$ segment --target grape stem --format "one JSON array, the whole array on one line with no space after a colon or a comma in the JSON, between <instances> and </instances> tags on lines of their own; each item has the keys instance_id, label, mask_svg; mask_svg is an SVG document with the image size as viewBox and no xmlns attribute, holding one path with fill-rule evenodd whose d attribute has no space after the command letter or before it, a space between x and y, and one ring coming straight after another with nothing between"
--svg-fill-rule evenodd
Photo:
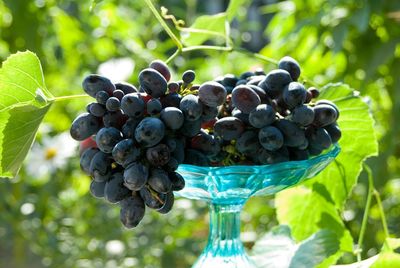
<instances>
[{"instance_id":1,"label":"grape stem","mask_svg":"<svg viewBox=\"0 0 400 268\"><path fill-rule=\"evenodd\" d=\"M51 101L58 102L66 100L74 99L79 98L90 97L89 95L85 94L81 94L77 95L71 95L55 97L51 99Z\"/></svg>"}]
</instances>

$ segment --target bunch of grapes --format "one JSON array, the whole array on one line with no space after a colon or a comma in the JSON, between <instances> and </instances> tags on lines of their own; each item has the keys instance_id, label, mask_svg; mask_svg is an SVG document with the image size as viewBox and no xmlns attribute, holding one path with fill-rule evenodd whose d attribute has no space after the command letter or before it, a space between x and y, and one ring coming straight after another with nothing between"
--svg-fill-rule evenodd
<instances>
[{"instance_id":1,"label":"bunch of grapes","mask_svg":"<svg viewBox=\"0 0 400 268\"><path fill-rule=\"evenodd\" d=\"M105 77L97 75L90 75L83 80L83 90L97 100L87 105L87 112L78 116L72 124L70 132L73 138L82 142L80 168L92 177L90 191L96 198L103 198L112 203L119 203L121 208L120 215L121 222L128 228L135 227L143 218L146 206L161 213L166 213L171 210L174 200L173 192L183 189L185 183L182 177L176 170L180 164L189 164L201 166L217 166L241 164L252 165L271 164L293 160L304 160L325 150L340 139L341 132L336 122L340 112L335 104L326 100L315 101L319 94L318 89L311 87L307 89L302 83L297 82L300 75L300 65L291 57L284 57L279 62L278 69L266 73L261 69L242 73L239 77L229 74L201 84L194 84L195 72L191 70L184 71L180 81L171 81L171 74L167 65L159 60L155 60L139 74L139 88L127 83L113 83Z\"/></svg>"}]
</instances>

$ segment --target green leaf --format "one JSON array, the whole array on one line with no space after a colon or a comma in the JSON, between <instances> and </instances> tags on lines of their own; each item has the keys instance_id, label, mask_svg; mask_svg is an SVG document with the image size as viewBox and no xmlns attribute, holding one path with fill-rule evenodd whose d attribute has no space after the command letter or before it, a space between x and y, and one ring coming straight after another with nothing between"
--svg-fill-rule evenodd
<instances>
[{"instance_id":1,"label":"green leaf","mask_svg":"<svg viewBox=\"0 0 400 268\"><path fill-rule=\"evenodd\" d=\"M34 140L35 135L42 120L51 105L53 97L46 88L40 61L34 53L28 51L26 52L19 52L11 56L4 62L0 71L0 173L0 177L14 177L18 172L25 157Z\"/></svg>"},{"instance_id":2,"label":"green leaf","mask_svg":"<svg viewBox=\"0 0 400 268\"><path fill-rule=\"evenodd\" d=\"M389 268L400 267L400 254L398 254L390 252L386 252L384 253L380 253L378 258L373 264L371 267L372 268Z\"/></svg>"},{"instance_id":3,"label":"green leaf","mask_svg":"<svg viewBox=\"0 0 400 268\"><path fill-rule=\"evenodd\" d=\"M230 0L229 5L226 11L227 17L228 20L231 21L237 16L237 12L240 7L244 5L248 5L252 2L248 0Z\"/></svg>"},{"instance_id":4,"label":"green leaf","mask_svg":"<svg viewBox=\"0 0 400 268\"><path fill-rule=\"evenodd\" d=\"M338 209L341 209L356 183L359 175L362 170L362 164L365 159L371 156L377 155L378 149L378 145L374 127L374 121L371 115L369 107L363 98L355 91L345 84L337 83L339 84L329 84L321 90L320 99L327 99L335 102L341 112L338 121L339 126L342 131L342 137L339 141L341 152L334 162L307 184L321 183L324 186Z\"/></svg>"},{"instance_id":5,"label":"green leaf","mask_svg":"<svg viewBox=\"0 0 400 268\"><path fill-rule=\"evenodd\" d=\"M207 15L199 16L191 26L191 27L181 32L181 39L183 43L187 46L195 46L203 44L206 41L218 37L223 40L226 31L227 15L226 13L219 13L214 15Z\"/></svg>"},{"instance_id":6,"label":"green leaf","mask_svg":"<svg viewBox=\"0 0 400 268\"><path fill-rule=\"evenodd\" d=\"M258 267L286 267L290 268L295 267L314 267L323 261L324 259L333 254L339 249L339 242L334 232L327 230L321 230L311 236L300 244L296 244L290 234L290 228L284 224L276 227L270 232L257 241L252 250L252 258Z\"/></svg>"},{"instance_id":7,"label":"green leaf","mask_svg":"<svg viewBox=\"0 0 400 268\"><path fill-rule=\"evenodd\" d=\"M397 249L400 248L400 238L387 238L383 246L382 251L383 252L392 252Z\"/></svg>"}]
</instances>

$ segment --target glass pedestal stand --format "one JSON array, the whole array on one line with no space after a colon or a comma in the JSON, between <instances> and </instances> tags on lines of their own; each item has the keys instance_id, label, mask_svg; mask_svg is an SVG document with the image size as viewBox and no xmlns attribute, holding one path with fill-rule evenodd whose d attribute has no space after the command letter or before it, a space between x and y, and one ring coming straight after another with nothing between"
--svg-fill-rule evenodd
<instances>
[{"instance_id":1,"label":"glass pedestal stand","mask_svg":"<svg viewBox=\"0 0 400 268\"><path fill-rule=\"evenodd\" d=\"M190 165L180 165L178 171L185 179L186 185L183 190L175 193L175 195L191 199L204 200L209 203L210 213L210 228L207 246L192 268L252 268L257 267L246 253L240 238L240 213L245 203L252 195L272 195L282 190L300 183L315 176L327 166L340 152L338 145L334 145L327 152L307 160L286 162L272 165L255 166L202 167Z\"/></svg>"}]
</instances>

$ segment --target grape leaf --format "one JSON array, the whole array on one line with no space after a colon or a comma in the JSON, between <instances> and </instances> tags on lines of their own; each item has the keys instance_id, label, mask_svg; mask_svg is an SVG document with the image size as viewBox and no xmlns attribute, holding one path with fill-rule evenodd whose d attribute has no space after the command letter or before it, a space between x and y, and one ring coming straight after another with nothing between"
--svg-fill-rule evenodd
<instances>
[{"instance_id":1,"label":"grape leaf","mask_svg":"<svg viewBox=\"0 0 400 268\"><path fill-rule=\"evenodd\" d=\"M323 261L324 259L338 251L339 247L339 242L334 232L327 230L321 230L311 236L299 244L295 243L291 236L289 227L285 225L281 225L276 227L256 242L252 250L252 258L258 267L277 267L281 268L304 267L314 267Z\"/></svg>"},{"instance_id":2,"label":"grape leaf","mask_svg":"<svg viewBox=\"0 0 400 268\"><path fill-rule=\"evenodd\" d=\"M226 11L228 21L232 21L237 14L238 9L242 6L245 5L247 5L251 3L251 1L245 0L230 0L229 5Z\"/></svg>"},{"instance_id":3,"label":"grape leaf","mask_svg":"<svg viewBox=\"0 0 400 268\"><path fill-rule=\"evenodd\" d=\"M358 93L345 84L337 83L339 84L329 84L321 90L320 99L328 99L335 102L341 112L338 121L339 126L342 131L342 137L339 141L341 152L332 164L307 184L312 184L318 182L324 185L329 193L337 208L341 209L356 183L359 175L362 169L362 164L365 159L371 156L377 155L378 149L377 139L374 128L374 122L367 104L358 94Z\"/></svg>"},{"instance_id":4,"label":"grape leaf","mask_svg":"<svg viewBox=\"0 0 400 268\"><path fill-rule=\"evenodd\" d=\"M17 174L26 155L34 140L38 128L44 116L52 104L53 95L46 89L41 65L39 60L34 53L27 51L25 52L19 52L10 56L2 65L0 72L0 177L13 177Z\"/></svg>"},{"instance_id":5,"label":"grape leaf","mask_svg":"<svg viewBox=\"0 0 400 268\"><path fill-rule=\"evenodd\" d=\"M194 46L203 44L206 40L215 39L215 37L220 37L222 40L225 34L227 15L226 13L219 13L214 15L207 15L199 16L191 26L188 30L181 32L181 39L183 43L187 46Z\"/></svg>"},{"instance_id":6,"label":"grape leaf","mask_svg":"<svg viewBox=\"0 0 400 268\"><path fill-rule=\"evenodd\" d=\"M378 258L373 264L371 267L372 268L389 268L400 267L400 254L395 253L391 252L383 252L385 253L380 253Z\"/></svg>"}]
</instances>

